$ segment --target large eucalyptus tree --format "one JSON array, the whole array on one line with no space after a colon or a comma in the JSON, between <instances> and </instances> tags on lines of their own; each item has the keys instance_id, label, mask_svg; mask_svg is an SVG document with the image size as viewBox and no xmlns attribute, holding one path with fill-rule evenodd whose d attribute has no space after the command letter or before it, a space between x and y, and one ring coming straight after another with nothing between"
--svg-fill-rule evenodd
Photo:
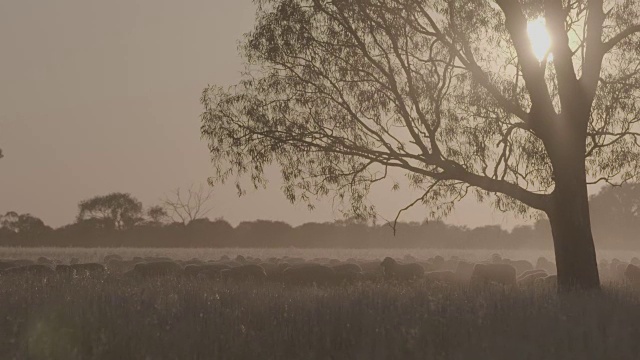
<instances>
[{"instance_id":1,"label":"large eucalyptus tree","mask_svg":"<svg viewBox=\"0 0 640 360\"><path fill-rule=\"evenodd\" d=\"M560 290L600 288L589 214L587 186L601 182L619 183L638 178L640 102L640 0L564 0L263 0L258 3L256 27L246 36L242 49L248 67L242 82L227 90L213 85L203 92L202 136L206 139L217 171L211 182L247 178L257 185L263 183L265 166L278 164L285 182L283 189L290 201L307 201L318 195L336 195L357 215L371 215L374 210L364 201L372 184L385 176L390 168L404 172L419 196L414 203L426 203L432 211L447 213L454 202L470 192L501 210L526 214L533 209L546 213L552 226ZM551 42L549 46L531 25L545 23Z\"/></svg>"}]
</instances>

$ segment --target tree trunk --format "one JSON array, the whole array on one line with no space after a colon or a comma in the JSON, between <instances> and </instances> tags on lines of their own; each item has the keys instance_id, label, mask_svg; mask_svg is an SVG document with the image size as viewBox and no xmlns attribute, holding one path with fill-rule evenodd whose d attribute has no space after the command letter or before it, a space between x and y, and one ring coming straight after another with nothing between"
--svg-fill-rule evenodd
<instances>
[{"instance_id":1,"label":"tree trunk","mask_svg":"<svg viewBox=\"0 0 640 360\"><path fill-rule=\"evenodd\" d=\"M562 292L578 290L596 290L600 287L595 248L591 228L584 161L572 156L573 160L557 162L554 167L555 180L556 185L553 193L552 208L547 212L550 222L553 238L557 269L558 289Z\"/></svg>"}]
</instances>

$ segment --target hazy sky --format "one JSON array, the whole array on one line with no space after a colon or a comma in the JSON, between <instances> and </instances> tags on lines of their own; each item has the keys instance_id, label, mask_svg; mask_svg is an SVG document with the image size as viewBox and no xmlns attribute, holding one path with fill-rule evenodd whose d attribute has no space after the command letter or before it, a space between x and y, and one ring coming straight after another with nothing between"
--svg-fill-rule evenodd
<instances>
[{"instance_id":1,"label":"hazy sky","mask_svg":"<svg viewBox=\"0 0 640 360\"><path fill-rule=\"evenodd\" d=\"M0 146L6 155L0 162L0 214L10 210L32 213L51 225L58 226L73 221L80 200L96 195L117 191L131 193L148 206L155 204L170 189L204 181L212 173L206 146L199 136L200 92L208 84L234 84L239 78L243 63L237 54L237 45L243 34L252 28L254 7L250 0L119 0L97 1L75 0L1 0L0 8ZM327 204L310 213L304 206L293 206L282 195L277 175L273 175L269 188L238 198L232 186L217 186L210 218L223 217L235 225L241 220L265 219L284 220L294 224L310 221L326 221L338 216ZM445 221L473 226L495 223L508 227L516 223L509 217L468 199ZM390 217L409 200L411 193L392 194L385 190L374 193L372 200L384 215ZM423 220L426 209L419 208L406 216L405 220Z\"/></svg>"}]
</instances>

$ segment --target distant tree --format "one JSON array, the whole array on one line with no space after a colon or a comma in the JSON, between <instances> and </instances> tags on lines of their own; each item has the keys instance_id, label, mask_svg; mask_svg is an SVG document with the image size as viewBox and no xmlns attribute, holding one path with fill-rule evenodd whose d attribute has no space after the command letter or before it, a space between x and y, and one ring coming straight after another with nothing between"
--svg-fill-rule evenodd
<instances>
[{"instance_id":1,"label":"distant tree","mask_svg":"<svg viewBox=\"0 0 640 360\"><path fill-rule=\"evenodd\" d=\"M468 194L491 202L497 209L526 215L532 208L547 215L552 229L560 290L601 288L589 214L588 185L600 182L620 183L640 177L640 0L586 0L488 0L260 0L255 25L241 47L247 62L246 75L238 86L226 90L216 85L205 89L201 98L203 108L201 134L208 142L216 172L213 182L233 177L238 185L245 178L258 187L266 183L264 172L272 163L281 169L284 193L290 201L308 202L326 194L344 202L346 210L365 217L375 216L375 209L366 200L370 187L393 171L405 174L417 197L410 205L427 204L430 217L448 214L453 205ZM533 38L529 30L542 21L550 39Z\"/></svg>"},{"instance_id":2,"label":"distant tree","mask_svg":"<svg viewBox=\"0 0 640 360\"><path fill-rule=\"evenodd\" d=\"M196 189L192 184L186 191L186 195L180 188L176 189L170 194L166 196L162 201L165 207L173 221L180 222L187 224L192 221L206 216L211 210L209 203L213 196L213 189L200 184Z\"/></svg>"},{"instance_id":3,"label":"distant tree","mask_svg":"<svg viewBox=\"0 0 640 360\"><path fill-rule=\"evenodd\" d=\"M79 203L79 213L77 217L78 222L90 220L95 224L109 229L124 230L132 227L143 220L142 214L143 208L142 203L127 193L113 193L103 196L97 196Z\"/></svg>"},{"instance_id":4,"label":"distant tree","mask_svg":"<svg viewBox=\"0 0 640 360\"><path fill-rule=\"evenodd\" d=\"M169 219L169 215L168 213L164 207L159 205L157 205L149 208L146 213L147 217L152 223L157 224L162 224L168 217Z\"/></svg>"},{"instance_id":5,"label":"distant tree","mask_svg":"<svg viewBox=\"0 0 640 360\"><path fill-rule=\"evenodd\" d=\"M40 219L30 214L19 214L13 211L11 211L0 217L0 224L3 228L20 235L32 238L44 234L52 229L48 226Z\"/></svg>"}]
</instances>

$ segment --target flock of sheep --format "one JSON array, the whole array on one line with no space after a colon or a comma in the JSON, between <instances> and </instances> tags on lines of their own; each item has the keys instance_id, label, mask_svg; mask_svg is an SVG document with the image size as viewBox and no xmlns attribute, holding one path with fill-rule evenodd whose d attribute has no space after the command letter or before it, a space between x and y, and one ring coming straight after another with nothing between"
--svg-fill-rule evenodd
<instances>
[{"instance_id":1,"label":"flock of sheep","mask_svg":"<svg viewBox=\"0 0 640 360\"><path fill-rule=\"evenodd\" d=\"M504 286L537 287L556 287L555 264L541 256L535 264L525 260L509 260L495 253L489 260L473 263L454 257L446 259L441 256L435 256L425 260L419 260L409 255L399 260L388 257L383 260L348 259L344 261L326 258L309 259L290 257L262 259L239 255L233 259L223 255L220 259L206 261L194 259L184 261L161 257L136 257L127 261L118 255L111 254L104 257L103 263L79 263L78 259L71 259L69 265L43 257L36 260L0 260L0 278L17 275L74 277L102 277L106 276L141 279L166 276L199 278L241 282L279 282L287 284L313 284L322 285L351 283L361 281L420 281L427 283L467 284L473 286L487 286L493 284ZM617 259L600 261L599 268L603 281L626 282L640 286L640 259L635 258L628 264Z\"/></svg>"}]
</instances>

